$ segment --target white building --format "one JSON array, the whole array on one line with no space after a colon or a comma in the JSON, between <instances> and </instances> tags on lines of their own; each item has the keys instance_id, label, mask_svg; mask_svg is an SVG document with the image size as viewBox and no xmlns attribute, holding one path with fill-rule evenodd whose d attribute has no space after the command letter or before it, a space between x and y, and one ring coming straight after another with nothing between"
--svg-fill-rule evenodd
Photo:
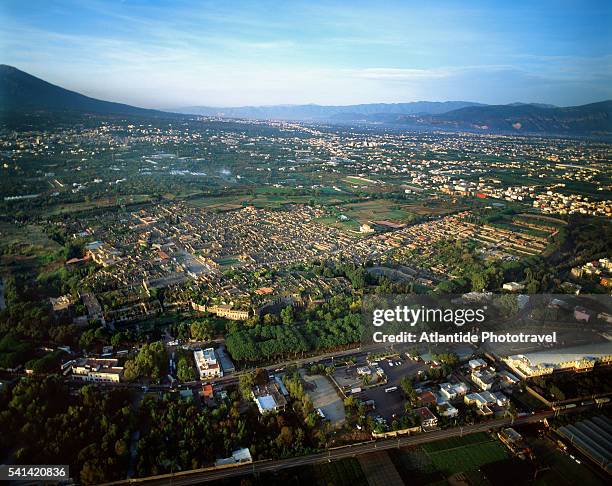
<instances>
[{"instance_id":1,"label":"white building","mask_svg":"<svg viewBox=\"0 0 612 486\"><path fill-rule=\"evenodd\" d=\"M468 363L469 366L472 371L482 368L486 367L487 365L486 361L480 358L476 359L471 359Z\"/></svg>"},{"instance_id":2,"label":"white building","mask_svg":"<svg viewBox=\"0 0 612 486\"><path fill-rule=\"evenodd\" d=\"M458 416L458 409L456 408L448 402L442 402L444 403L440 403L437 407L438 413L442 416L450 418L453 418Z\"/></svg>"},{"instance_id":3,"label":"white building","mask_svg":"<svg viewBox=\"0 0 612 486\"><path fill-rule=\"evenodd\" d=\"M452 400L467 393L469 389L465 383L452 384L448 383L444 383L440 385L440 392L442 396L447 400Z\"/></svg>"},{"instance_id":4,"label":"white building","mask_svg":"<svg viewBox=\"0 0 612 486\"><path fill-rule=\"evenodd\" d=\"M123 367L119 367L117 359L80 358L72 363L72 375L74 378L86 381L103 382L119 382L123 372Z\"/></svg>"},{"instance_id":5,"label":"white building","mask_svg":"<svg viewBox=\"0 0 612 486\"><path fill-rule=\"evenodd\" d=\"M524 285L517 282L507 282L505 283L504 283L502 289L508 291L513 292L517 292L522 290L526 287Z\"/></svg>"},{"instance_id":6,"label":"white building","mask_svg":"<svg viewBox=\"0 0 612 486\"><path fill-rule=\"evenodd\" d=\"M261 415L264 415L273 412L277 412L285 409L287 401L280 391L275 382L260 386L255 386L252 391L252 397L258 408Z\"/></svg>"},{"instance_id":7,"label":"white building","mask_svg":"<svg viewBox=\"0 0 612 486\"><path fill-rule=\"evenodd\" d=\"M230 457L226 458L219 459L215 462L215 466L231 465L235 464L248 463L252 463L252 457L249 448L242 448L234 451Z\"/></svg>"},{"instance_id":8,"label":"white building","mask_svg":"<svg viewBox=\"0 0 612 486\"><path fill-rule=\"evenodd\" d=\"M206 348L208 349L194 351L194 357L199 374L202 380L224 376L222 370L213 348Z\"/></svg>"},{"instance_id":9,"label":"white building","mask_svg":"<svg viewBox=\"0 0 612 486\"><path fill-rule=\"evenodd\" d=\"M482 390L486 391L491 389L495 381L496 373L490 371L486 369L481 370L472 372L471 377L472 381Z\"/></svg>"}]
</instances>

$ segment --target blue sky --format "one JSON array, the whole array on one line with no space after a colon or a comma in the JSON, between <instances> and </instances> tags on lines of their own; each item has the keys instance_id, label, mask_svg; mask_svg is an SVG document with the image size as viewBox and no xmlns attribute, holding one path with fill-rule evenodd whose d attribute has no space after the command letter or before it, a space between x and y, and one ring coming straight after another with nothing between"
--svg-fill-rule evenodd
<instances>
[{"instance_id":1,"label":"blue sky","mask_svg":"<svg viewBox=\"0 0 612 486\"><path fill-rule=\"evenodd\" d=\"M612 98L612 1L504 1L358 1L233 1L143 0L107 1L1 0L0 5L0 62L15 66L51 82L96 97L150 107L173 107L191 105L233 106L290 103L340 104L429 100L468 100L488 103L533 102L574 105Z\"/></svg>"}]
</instances>

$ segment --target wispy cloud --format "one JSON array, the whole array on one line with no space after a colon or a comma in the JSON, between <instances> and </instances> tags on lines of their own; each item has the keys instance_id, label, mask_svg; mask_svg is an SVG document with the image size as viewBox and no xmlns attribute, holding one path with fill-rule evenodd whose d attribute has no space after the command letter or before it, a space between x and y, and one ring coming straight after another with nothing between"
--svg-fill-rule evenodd
<instances>
[{"instance_id":1,"label":"wispy cloud","mask_svg":"<svg viewBox=\"0 0 612 486\"><path fill-rule=\"evenodd\" d=\"M418 99L468 99L495 102L531 99L559 104L579 103L612 96L612 44L609 31L610 9L604 1L592 10L581 5L560 7L552 0L544 0L536 10L518 6L496 6L487 1L473 0L468 7L443 0L426 5L400 1L381 4L356 0L350 4L319 0L283 2L248 1L226 2L188 0L135 2L115 2L67 0L40 2L35 8L24 9L20 0L5 0L0 8L0 50L2 61L20 67L51 81L93 96L152 106L195 104L343 103L377 101L408 101Z\"/></svg>"}]
</instances>

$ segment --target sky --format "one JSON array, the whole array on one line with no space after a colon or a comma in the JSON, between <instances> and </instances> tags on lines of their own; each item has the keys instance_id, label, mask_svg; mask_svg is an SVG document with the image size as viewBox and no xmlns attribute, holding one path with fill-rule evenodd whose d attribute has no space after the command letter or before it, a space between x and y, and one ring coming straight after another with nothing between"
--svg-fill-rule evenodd
<instances>
[{"instance_id":1,"label":"sky","mask_svg":"<svg viewBox=\"0 0 612 486\"><path fill-rule=\"evenodd\" d=\"M317 103L342 105L358 103L463 100L487 103L536 102L567 106L612 99L612 2L608 0L550 1L529 0L343 1L306 0L247 1L141 0L110 1L1 0L0 5L0 63L9 64L55 84L98 98L154 108L168 108L200 105L225 106Z\"/></svg>"}]
</instances>

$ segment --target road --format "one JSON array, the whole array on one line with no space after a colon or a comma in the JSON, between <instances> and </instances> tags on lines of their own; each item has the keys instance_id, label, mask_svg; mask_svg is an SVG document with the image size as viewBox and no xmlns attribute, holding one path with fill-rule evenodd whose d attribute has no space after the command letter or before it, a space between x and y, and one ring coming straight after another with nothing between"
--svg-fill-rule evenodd
<instances>
[{"instance_id":1,"label":"road","mask_svg":"<svg viewBox=\"0 0 612 486\"><path fill-rule=\"evenodd\" d=\"M324 452L305 456L279 460L266 460L240 465L220 467L213 467L163 475L112 482L106 486L135 484L160 485L189 485L256 473L269 472L293 467L333 461L382 450L418 445L439 440L481 432L505 426L539 422L556 414L564 414L587 410L595 406L591 405L559 411L546 411L518 418L510 417L488 421L484 423L427 432L411 436L405 436L338 447L329 449Z\"/></svg>"}]
</instances>

